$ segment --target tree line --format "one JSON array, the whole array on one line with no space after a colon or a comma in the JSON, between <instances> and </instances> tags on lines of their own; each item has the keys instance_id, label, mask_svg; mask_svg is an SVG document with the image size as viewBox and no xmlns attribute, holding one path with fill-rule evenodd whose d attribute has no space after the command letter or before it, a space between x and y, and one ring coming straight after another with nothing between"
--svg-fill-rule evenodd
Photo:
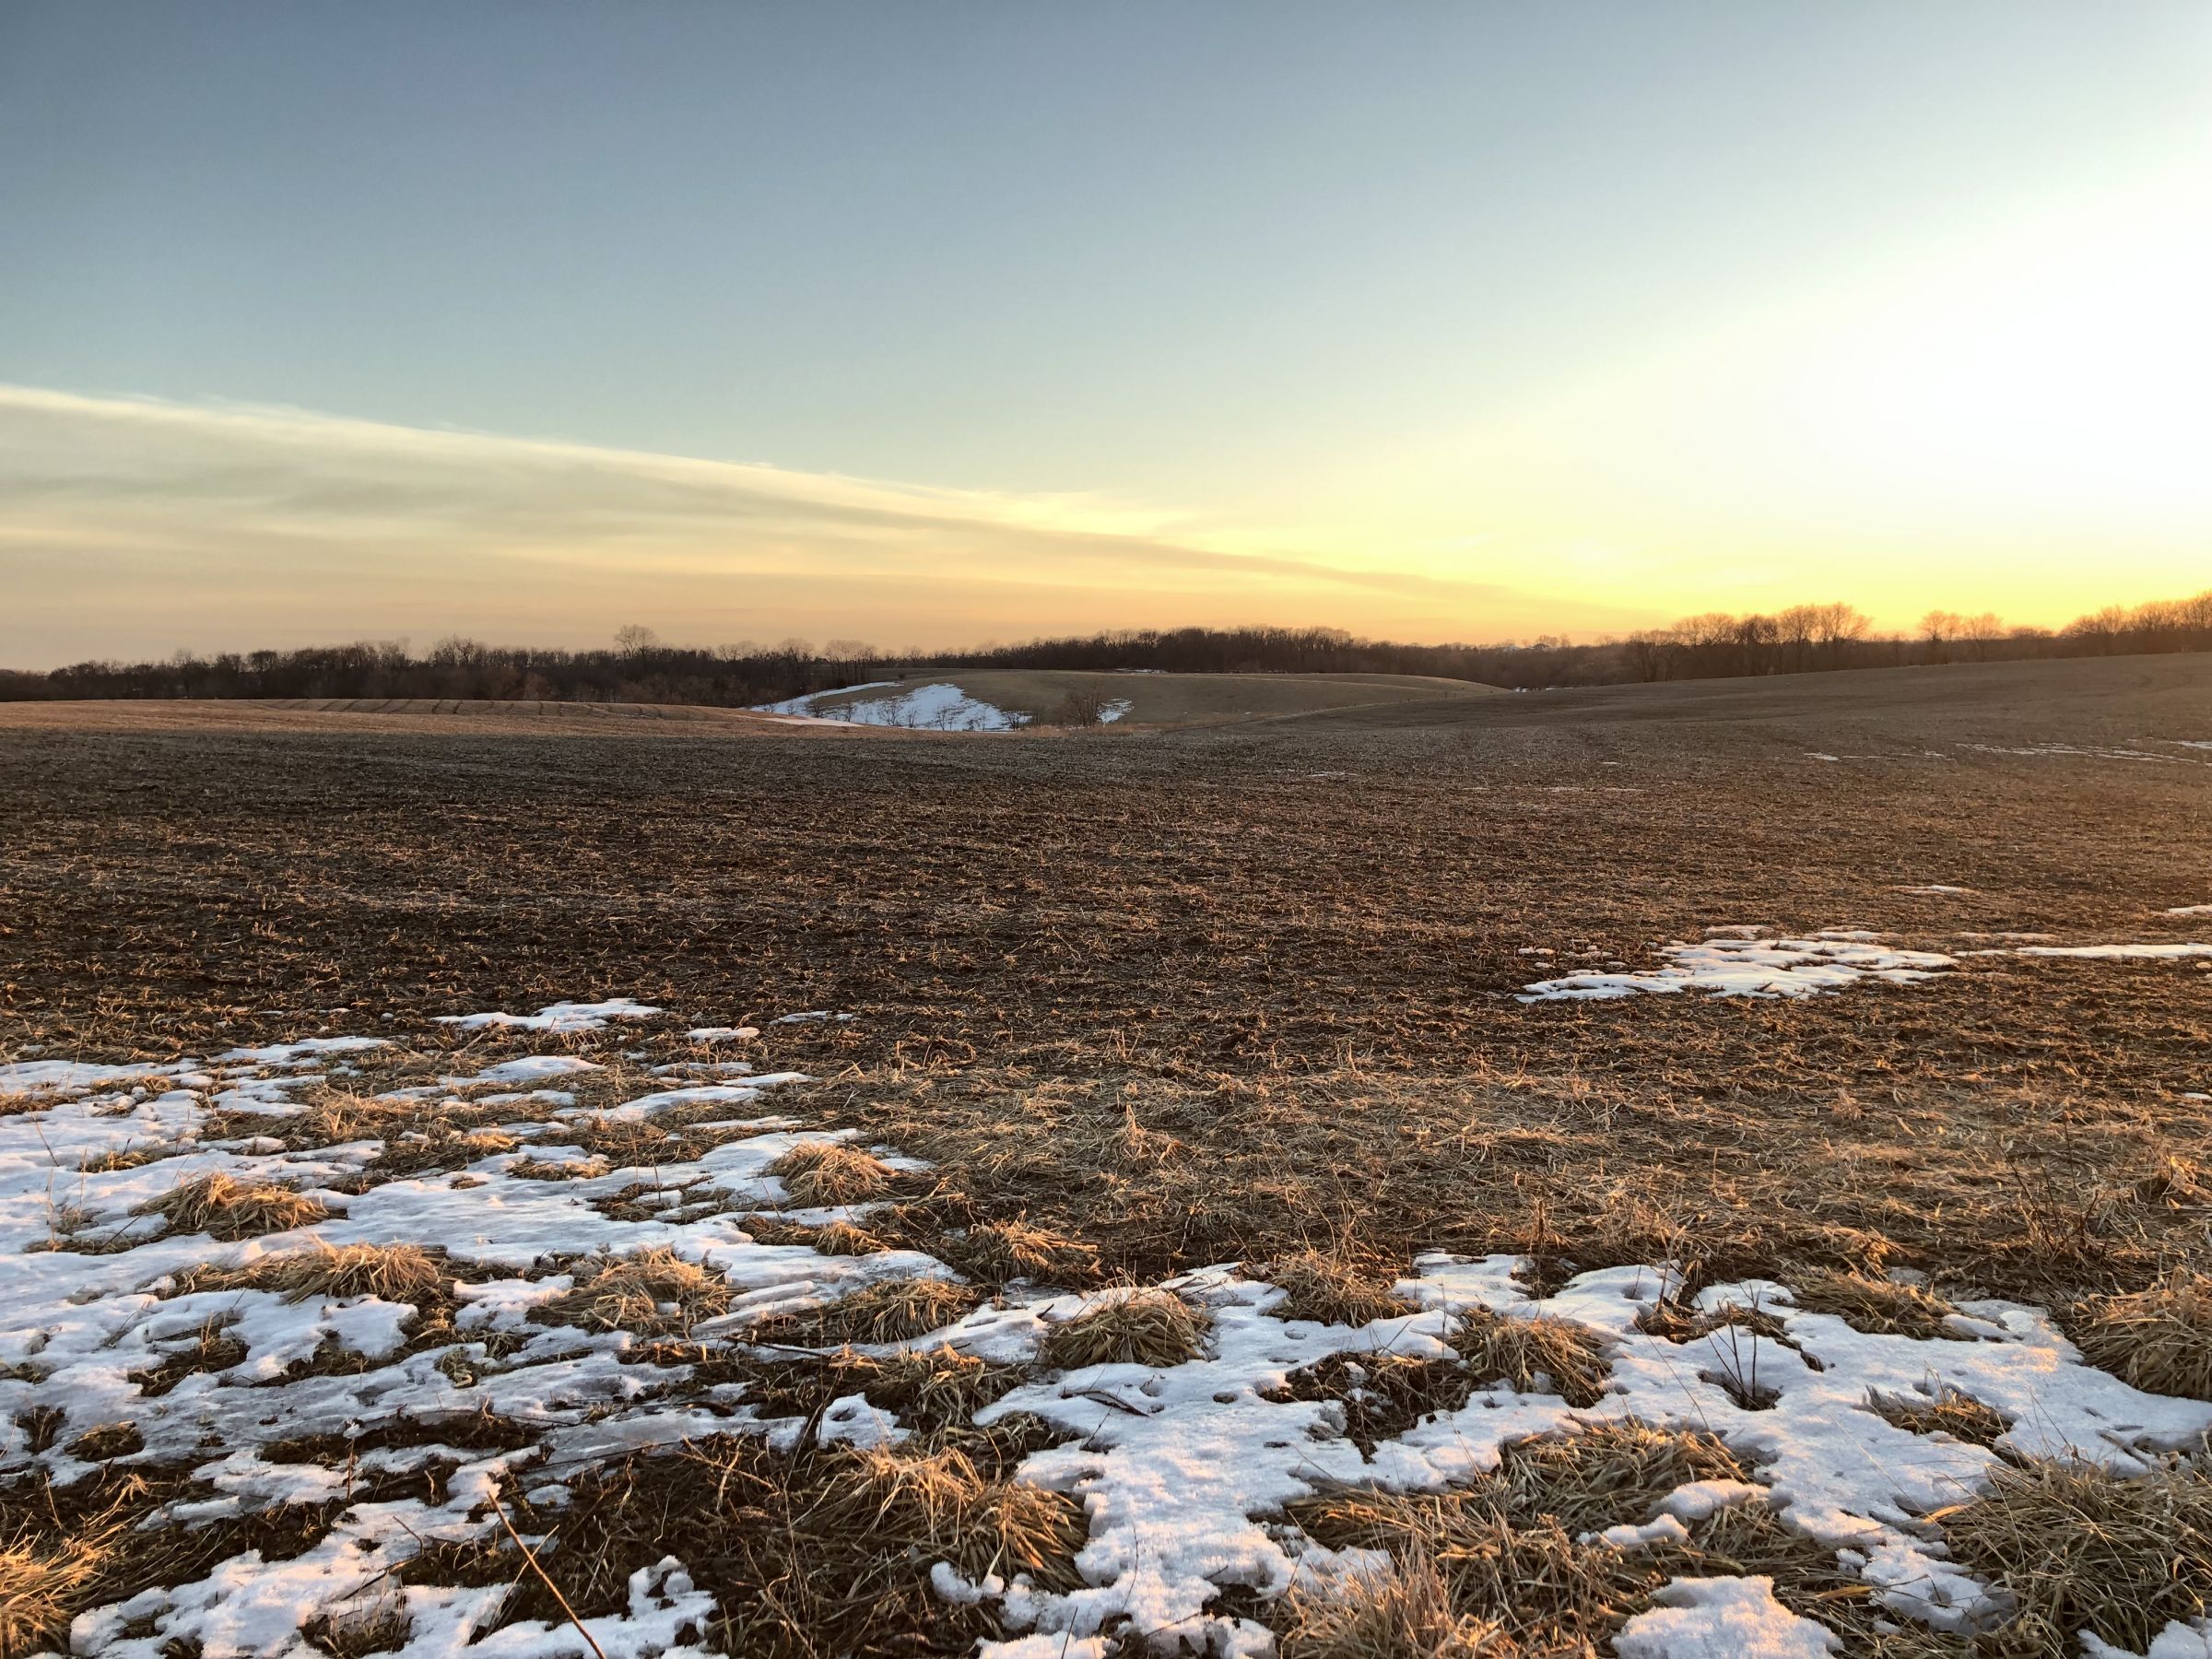
<instances>
[{"instance_id":1,"label":"tree line","mask_svg":"<svg viewBox=\"0 0 2212 1659\"><path fill-rule=\"evenodd\" d=\"M442 640L420 656L395 641L199 655L182 651L161 662L87 662L42 673L0 670L0 700L152 699L448 699L691 703L744 707L867 681L965 669L1144 670L1182 673L1379 673L1430 676L1518 688L1753 676L1957 662L2212 650L2212 589L2190 598L2098 610L2057 629L2006 625L1996 615L1930 611L1913 635L1877 637L1868 618L1846 603L1804 604L1769 614L1702 613L1665 628L1579 645L1553 636L1522 643L1418 645L1362 640L1338 629L1265 627L1119 630L952 652L884 651L861 641L739 642L709 648L666 644L642 626L625 627L606 649L568 650L495 646L460 637Z\"/></svg>"}]
</instances>

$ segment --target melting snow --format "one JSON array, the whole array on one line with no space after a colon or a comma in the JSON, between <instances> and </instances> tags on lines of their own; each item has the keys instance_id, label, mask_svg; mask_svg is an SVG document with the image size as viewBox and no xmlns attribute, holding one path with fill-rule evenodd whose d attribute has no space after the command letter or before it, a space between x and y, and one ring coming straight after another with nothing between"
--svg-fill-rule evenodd
<instances>
[{"instance_id":1,"label":"melting snow","mask_svg":"<svg viewBox=\"0 0 2212 1659\"><path fill-rule=\"evenodd\" d=\"M947 731L1004 731L1029 724L1029 715L1008 712L971 697L950 683L929 684L904 690L898 682L875 682L804 696L760 707L759 712L823 719L845 724ZM829 706L825 700L847 696L855 691L880 689L898 694Z\"/></svg>"},{"instance_id":2,"label":"melting snow","mask_svg":"<svg viewBox=\"0 0 2212 1659\"><path fill-rule=\"evenodd\" d=\"M1891 948L1855 938L1758 938L1722 936L1693 944L1677 942L1665 947L1669 965L1648 972L1586 972L1530 983L1519 1001L1618 998L1641 994L1668 994L1697 990L1723 995L1801 996L1842 990L1876 980L1904 984L1923 981L1958 965L1955 958L1938 953Z\"/></svg>"},{"instance_id":3,"label":"melting snow","mask_svg":"<svg viewBox=\"0 0 2212 1659\"><path fill-rule=\"evenodd\" d=\"M592 1004L563 1002L543 1007L535 1015L523 1016L501 1012L437 1017L439 1022L474 1029L501 1027L553 1032L584 1032L603 1030L611 1018L635 1019L649 1017L663 1010L622 997Z\"/></svg>"},{"instance_id":4,"label":"melting snow","mask_svg":"<svg viewBox=\"0 0 2212 1659\"><path fill-rule=\"evenodd\" d=\"M479 1636L499 1590L395 1583L394 1570L430 1542L484 1536L497 1526L484 1501L506 1472L547 1460L535 1492L557 1504L562 1478L596 1460L713 1432L759 1432L788 1447L804 1424L761 1418L736 1384L681 1405L653 1399L675 1371L625 1363L629 1336L533 1324L530 1312L573 1282L559 1266L579 1253L665 1247L724 1277L733 1308L694 1335L740 1343L751 1322L892 1277L948 1275L943 1264L912 1250L846 1258L754 1241L736 1217L787 1196L767 1167L800 1137L788 1119L735 1119L743 1134L688 1162L547 1182L516 1176L512 1152L346 1194L379 1142L288 1151L276 1139L209 1145L198 1138L210 1108L241 1094L280 1119L318 1052L275 1044L225 1090L191 1059L164 1067L166 1093L113 1087L153 1072L20 1062L8 1073L40 1098L0 1123L0 1474L41 1465L64 1485L88 1470L67 1449L88 1429L127 1420L142 1433L148 1462L192 1465L204 1492L173 1515L234 1513L346 1497L346 1471L266 1457L273 1441L482 1411L522 1425L537 1444L518 1452L456 1453L447 1496L354 1503L314 1547L286 1562L242 1552L199 1577L81 1615L70 1635L74 1652L156 1659L167 1645L312 1659L300 1627L314 1613L374 1594L403 1604L413 1629L403 1653L531 1659L585 1651L573 1630L524 1622ZM1717 1433L1756 1471L1758 1484L1700 1481L1623 1522L1623 1538L1673 1532L1726 1504L1771 1498L1790 1523L1847 1555L1894 1615L1961 1630L1995 1611L1987 1589L1947 1561L1916 1517L1976 1489L2001 1454L2069 1455L2131 1474L2212 1430L2212 1405L2146 1394L2086 1364L2040 1311L1997 1301L1965 1303L1947 1340L1863 1334L1763 1281L1707 1288L1698 1306L1754 1305L1781 1321L1786 1341L1728 1326L1679 1345L1636 1327L1671 1281L1659 1266L1581 1274L1552 1298L1531 1299L1512 1258L1429 1254L1397 1288L1414 1311L1356 1328L1279 1318L1283 1291L1220 1265L1168 1282L1213 1319L1203 1357L1165 1369L1110 1364L1033 1377L982 1414L1034 1413L1068 1437L1027 1460L1021 1477L1078 1495L1089 1517L1081 1588L1065 1594L935 1572L947 1600L993 1600L1020 1637L985 1648L1000 1659L1099 1653L1112 1622L1177 1630L1218 1655L1265 1653L1266 1631L1211 1605L1227 1583L1278 1594L1300 1569L1326 1577L1333 1558L1277 1522L1282 1505L1335 1480L1434 1489L1493 1470L1508 1441L1626 1417ZM1346 1435L1340 1405L1281 1398L1288 1373L1335 1353L1448 1358L1452 1322L1476 1307L1572 1321L1609 1350L1607 1392L1590 1408L1495 1383L1364 1454ZM411 1307L371 1298L288 1300L260 1289L169 1294L182 1269L349 1242L437 1242L469 1266L452 1343L409 1352ZM1618 1637L1625 1658L1734 1653L1810 1659L1835 1645L1750 1577L1676 1582ZM1651 978L1677 990L1709 970L1737 994L1801 994L1847 977L1926 972L1928 953L1883 952L1854 941L1724 939L1674 947L1675 967ZM198 1174L287 1181L323 1197L335 1213L314 1228L224 1247L202 1236L157 1237L144 1207ZM679 1536L669 1558L632 1580L628 1609L585 1621L607 1659L679 1654L713 1609L686 1572ZM1004 1297L917 1343L1036 1365L1041 1336L1098 1299L1044 1292ZM1899 1429L1865 1408L1870 1394L1934 1396L1953 1389L1989 1405L2012 1424L1994 1449ZM150 1397L131 1376L193 1345L209 1320L225 1320L244 1358ZM618 1120L703 1101L746 1108L797 1074L649 1093L608 1110ZM867 1446L898 1441L905 1428L856 1394L824 1414L820 1439ZM644 1011L625 1002L555 1005L521 1023L555 1033ZM557 1053L502 1062L462 1081L530 1080L590 1064ZM95 1253L51 1248L64 1181L73 1231L129 1246ZM359 1356L359 1372L293 1373L332 1346ZM127 1146L159 1146L162 1157L122 1170L83 1167ZM2175 1625L2151 1651L2161 1659L2202 1652L2196 1632ZM1747 1376L1773 1404L1743 1411L1727 1383ZM702 1216L685 1195L711 1185L727 1197ZM34 1443L29 1412L42 1406L61 1413ZM573 1158L582 1148L538 1145L537 1161Z\"/></svg>"}]
</instances>

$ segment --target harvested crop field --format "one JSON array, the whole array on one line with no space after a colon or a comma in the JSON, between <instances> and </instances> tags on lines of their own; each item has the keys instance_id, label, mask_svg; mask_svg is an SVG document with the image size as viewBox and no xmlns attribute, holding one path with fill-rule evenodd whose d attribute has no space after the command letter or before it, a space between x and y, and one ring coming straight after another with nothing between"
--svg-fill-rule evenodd
<instances>
[{"instance_id":1,"label":"harvested crop field","mask_svg":"<svg viewBox=\"0 0 2212 1659\"><path fill-rule=\"evenodd\" d=\"M0 706L0 1650L130 1653L899 1653L1674 1654L2201 1653L2212 1565L2212 659L2173 655L1423 700L1173 731L932 735L724 721L308 710Z\"/></svg>"}]
</instances>

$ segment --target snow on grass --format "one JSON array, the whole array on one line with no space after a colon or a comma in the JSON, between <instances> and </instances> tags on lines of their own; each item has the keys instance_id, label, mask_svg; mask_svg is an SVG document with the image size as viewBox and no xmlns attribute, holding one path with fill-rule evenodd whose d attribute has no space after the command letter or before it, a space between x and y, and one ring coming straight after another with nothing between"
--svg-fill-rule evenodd
<instances>
[{"instance_id":1,"label":"snow on grass","mask_svg":"<svg viewBox=\"0 0 2212 1659\"><path fill-rule=\"evenodd\" d=\"M562 1002L543 1007L534 1015L524 1016L495 1011L464 1016L439 1016L439 1022L468 1029L500 1028L553 1032L586 1032L603 1030L611 1019L641 1019L663 1010L622 997L591 1004Z\"/></svg>"},{"instance_id":2,"label":"snow on grass","mask_svg":"<svg viewBox=\"0 0 2212 1659\"><path fill-rule=\"evenodd\" d=\"M2011 954L2036 957L2105 959L2170 959L2212 956L2212 943L2110 943L2083 946L2029 946L2017 947Z\"/></svg>"},{"instance_id":3,"label":"snow on grass","mask_svg":"<svg viewBox=\"0 0 2212 1659\"><path fill-rule=\"evenodd\" d=\"M958 732L1006 731L1029 724L1030 716L974 699L949 683L928 684L908 689L894 682L876 682L807 695L760 707L759 712L821 719L854 724ZM896 694L831 704L827 700L850 696L853 692L879 689Z\"/></svg>"},{"instance_id":4,"label":"snow on grass","mask_svg":"<svg viewBox=\"0 0 2212 1659\"><path fill-rule=\"evenodd\" d=\"M88 1430L130 1423L145 1443L135 1464L192 1475L164 1512L171 1522L255 1514L283 1504L330 1504L328 1534L283 1561L250 1550L76 1619L73 1651L151 1659L182 1647L309 1659L312 1618L381 1595L406 1615L397 1653L537 1659L588 1651L574 1630L524 1622L495 1630L500 1591L398 1581L397 1569L429 1546L496 1535L488 1500L512 1470L551 1509L579 1473L631 1452L717 1434L762 1434L771 1445L895 1446L910 1430L860 1394L841 1395L816 1421L764 1415L742 1381L673 1396L684 1365L636 1363L638 1335L573 1311L612 1278L677 1271L712 1289L711 1317L646 1304L648 1324L688 1330L702 1359L902 1281L958 1279L941 1261L910 1249L844 1257L753 1238L747 1215L788 1202L792 1149L833 1139L779 1118L738 1117L798 1074L658 1090L594 1112L551 1112L531 1124L534 1150L494 1150L457 1167L363 1185L380 1141L312 1147L202 1138L219 1103L245 1095L277 1123L332 1049L276 1044L214 1074L188 1058L159 1069L166 1091L118 1087L148 1070L47 1072L29 1108L0 1117L0 1483L38 1470L63 1487L93 1472L74 1448ZM991 1601L1017 1636L983 1649L1002 1659L1097 1653L1123 1619L1224 1655L1266 1653L1266 1630L1217 1604L1227 1584L1279 1596L1297 1574L1324 1584L1345 1562L1281 1520L1286 1506L1334 1482L1440 1490L1496 1470L1508 1441L1624 1419L1719 1435L1758 1483L1694 1481L1606 1533L1632 1547L1735 1501L1771 1500L1787 1524L1840 1550L1892 1616L1962 1630L2002 1611L1920 1518L1980 1489L2002 1456L2067 1457L2132 1476L2212 1430L2212 1404L2147 1394L2086 1363L2040 1311L1999 1301L1964 1303L1937 1336L1867 1334L1764 1281L1707 1288L1694 1308L1756 1313L1674 1342L1650 1316L1674 1282L1661 1265L1591 1271L1539 1300L1518 1280L1519 1259L1429 1254L1359 1325L1288 1317L1288 1291L1230 1265L1093 1295L1012 1291L908 1344L1024 1367L1025 1379L977 1418L1039 1418L1062 1437L1025 1460L1018 1477L1079 1498L1088 1518L1076 1589L932 1574L946 1602ZM1762 1579L1677 1579L1619 1633L1620 1654L1821 1654L1833 1641L1776 1602ZM1416 1359L1464 1370L1462 1399L1361 1450L1337 1400L1298 1396L1289 1376L1334 1356ZM1682 976L1709 962L1734 994L1805 994L1806 973L1925 973L1925 964L1857 942L1724 938L1676 948ZM606 1659L677 1653L713 1616L674 1535L668 1559L632 1580L628 1609L584 1621ZM1478 1310L1490 1325L1542 1318L1603 1356L1603 1375L1571 1405L1539 1373L1512 1381L1465 1371L1459 1325ZM163 1200L215 1175L315 1200L323 1219L230 1244L161 1230ZM564 1123L621 1124L704 1105L734 1135L683 1160L630 1168L542 1139ZM1189 1336L1142 1359L1076 1364L1056 1335L1110 1304L1145 1299L1189 1310ZM454 1419L513 1425L511 1450L398 1446L334 1462L278 1455L276 1441ZM316 1252L428 1245L444 1249L382 1288L425 1303L323 1292L286 1267ZM1975 1400L2007 1425L1991 1447L1898 1426L1870 1399ZM353 1484L435 1456L446 1481L356 1501ZM553 1053L497 1062L463 1082L526 1081L592 1064ZM538 1017L629 1018L639 1004L556 1004ZM527 1160L578 1165L574 1180L529 1180L516 1171ZM865 1213L828 1204L785 1217L816 1227ZM135 1146L160 1156L114 1168L100 1158Z\"/></svg>"},{"instance_id":5,"label":"snow on grass","mask_svg":"<svg viewBox=\"0 0 2212 1659\"><path fill-rule=\"evenodd\" d=\"M1695 944L1677 942L1665 947L1666 966L1645 972L1584 972L1530 983L1519 999L1524 1002L1616 998L1645 994L1676 994L1696 990L1720 995L1796 997L1842 990L1870 982L1914 983L1958 966L1956 958L1936 952L1899 949L1853 937L1771 938L1717 936Z\"/></svg>"}]
</instances>

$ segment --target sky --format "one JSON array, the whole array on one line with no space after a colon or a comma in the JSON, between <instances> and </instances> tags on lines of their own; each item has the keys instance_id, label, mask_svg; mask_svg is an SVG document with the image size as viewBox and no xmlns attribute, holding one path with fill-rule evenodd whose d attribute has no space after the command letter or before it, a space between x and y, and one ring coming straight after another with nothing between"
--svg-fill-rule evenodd
<instances>
[{"instance_id":1,"label":"sky","mask_svg":"<svg viewBox=\"0 0 2212 1659\"><path fill-rule=\"evenodd\" d=\"M599 644L630 622L687 643L838 638L932 647L1117 627L1274 621L1416 641L1603 637L1697 612L1844 598L1900 629L1935 607L2042 624L2212 584L2212 3L1693 4L927 3L325 5L8 0L0 34L0 665L460 633L504 643Z\"/></svg>"}]
</instances>

